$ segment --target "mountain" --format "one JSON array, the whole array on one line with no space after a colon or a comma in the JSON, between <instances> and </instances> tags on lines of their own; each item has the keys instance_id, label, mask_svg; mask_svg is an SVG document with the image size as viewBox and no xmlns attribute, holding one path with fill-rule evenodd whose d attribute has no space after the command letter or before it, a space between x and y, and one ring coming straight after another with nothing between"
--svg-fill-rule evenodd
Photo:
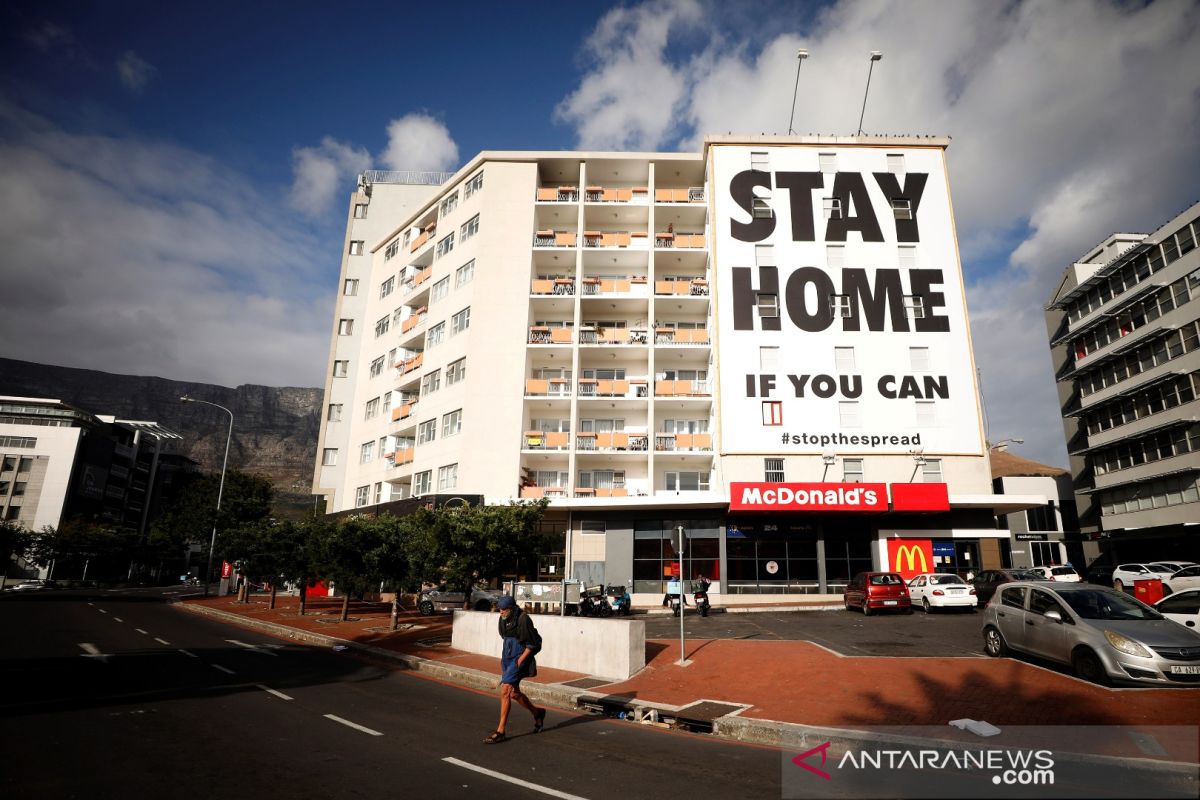
<instances>
[{"instance_id":1,"label":"mountain","mask_svg":"<svg viewBox=\"0 0 1200 800\"><path fill-rule=\"evenodd\" d=\"M142 376L122 375L0 358L0 394L58 399L93 414L112 415L120 419L155 421L183 436L183 440L170 443L169 450L197 460L205 471L219 472L224 451L229 418L223 411L201 404L180 402L183 394L227 407L235 416L229 454L229 468L269 476L276 489L278 510L308 508L312 501L310 490L318 438L322 389L242 385L235 388Z\"/></svg>"}]
</instances>

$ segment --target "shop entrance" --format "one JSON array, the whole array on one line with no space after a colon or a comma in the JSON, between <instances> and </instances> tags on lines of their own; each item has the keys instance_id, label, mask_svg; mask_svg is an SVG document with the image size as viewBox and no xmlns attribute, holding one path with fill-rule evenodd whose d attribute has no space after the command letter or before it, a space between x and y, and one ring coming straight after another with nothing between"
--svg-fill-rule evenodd
<instances>
[{"instance_id":1,"label":"shop entrance","mask_svg":"<svg viewBox=\"0 0 1200 800\"><path fill-rule=\"evenodd\" d=\"M953 574L957 574L965 580L981 571L979 544L978 540L951 539L933 539L932 544L934 563L931 567L931 571Z\"/></svg>"}]
</instances>

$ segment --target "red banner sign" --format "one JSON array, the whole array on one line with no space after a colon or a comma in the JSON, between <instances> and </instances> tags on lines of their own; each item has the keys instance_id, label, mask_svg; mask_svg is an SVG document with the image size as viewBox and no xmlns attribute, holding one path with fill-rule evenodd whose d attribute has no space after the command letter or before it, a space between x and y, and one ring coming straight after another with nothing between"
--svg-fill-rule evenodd
<instances>
[{"instance_id":1,"label":"red banner sign","mask_svg":"<svg viewBox=\"0 0 1200 800\"><path fill-rule=\"evenodd\" d=\"M232 565L226 561L222 561L221 574L221 578L227 578L231 577L232 573Z\"/></svg>"},{"instance_id":2,"label":"red banner sign","mask_svg":"<svg viewBox=\"0 0 1200 800\"><path fill-rule=\"evenodd\" d=\"M885 484L877 483L740 483L731 483L730 511L837 511L841 512L888 511L888 498Z\"/></svg>"},{"instance_id":3,"label":"red banner sign","mask_svg":"<svg viewBox=\"0 0 1200 800\"><path fill-rule=\"evenodd\" d=\"M892 571L899 573L907 581L921 573L932 571L933 560L932 541L928 539L914 539L888 538L887 545L889 562Z\"/></svg>"},{"instance_id":4,"label":"red banner sign","mask_svg":"<svg viewBox=\"0 0 1200 800\"><path fill-rule=\"evenodd\" d=\"M947 483L893 483L891 486L893 511L946 511L950 509Z\"/></svg>"}]
</instances>

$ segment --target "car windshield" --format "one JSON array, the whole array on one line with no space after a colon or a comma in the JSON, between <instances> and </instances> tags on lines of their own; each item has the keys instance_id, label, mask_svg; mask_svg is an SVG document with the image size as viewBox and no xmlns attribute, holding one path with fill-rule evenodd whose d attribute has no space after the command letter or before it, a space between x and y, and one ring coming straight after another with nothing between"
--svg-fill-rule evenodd
<instances>
[{"instance_id":1,"label":"car windshield","mask_svg":"<svg viewBox=\"0 0 1200 800\"><path fill-rule=\"evenodd\" d=\"M898 575L888 574L880 574L870 576L870 583L874 585L891 585L903 583L902 579Z\"/></svg>"},{"instance_id":2,"label":"car windshield","mask_svg":"<svg viewBox=\"0 0 1200 800\"><path fill-rule=\"evenodd\" d=\"M1112 590L1095 589L1087 590L1062 592L1061 596L1076 614L1085 619L1102 620L1158 620L1163 618L1157 611L1129 596Z\"/></svg>"},{"instance_id":3,"label":"car windshield","mask_svg":"<svg viewBox=\"0 0 1200 800\"><path fill-rule=\"evenodd\" d=\"M1051 574L1058 575L1064 575L1075 574L1075 569L1068 567L1056 567L1051 570Z\"/></svg>"},{"instance_id":4,"label":"car windshield","mask_svg":"<svg viewBox=\"0 0 1200 800\"><path fill-rule=\"evenodd\" d=\"M961 584L965 583L962 579L955 575L935 575L930 578L930 583L936 585L957 584Z\"/></svg>"},{"instance_id":5,"label":"car windshield","mask_svg":"<svg viewBox=\"0 0 1200 800\"><path fill-rule=\"evenodd\" d=\"M1014 570L1009 572L1012 580L1039 580L1044 578L1044 576L1036 572L1025 570Z\"/></svg>"}]
</instances>

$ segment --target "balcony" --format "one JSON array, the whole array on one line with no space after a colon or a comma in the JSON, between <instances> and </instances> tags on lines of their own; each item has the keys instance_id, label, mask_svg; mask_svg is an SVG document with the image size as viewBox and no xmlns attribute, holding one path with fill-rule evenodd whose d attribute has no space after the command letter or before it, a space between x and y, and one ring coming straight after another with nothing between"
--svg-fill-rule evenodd
<instances>
[{"instance_id":1,"label":"balcony","mask_svg":"<svg viewBox=\"0 0 1200 800\"><path fill-rule=\"evenodd\" d=\"M544 431L526 431L523 436L523 448L533 450L567 450L570 446L570 436L568 432Z\"/></svg>"},{"instance_id":2,"label":"balcony","mask_svg":"<svg viewBox=\"0 0 1200 800\"><path fill-rule=\"evenodd\" d=\"M703 249L706 245L705 235L701 233L675 233L671 231L655 233L655 248L691 249Z\"/></svg>"},{"instance_id":3,"label":"balcony","mask_svg":"<svg viewBox=\"0 0 1200 800\"><path fill-rule=\"evenodd\" d=\"M629 329L621 327L599 328L588 326L581 326L579 341L581 345L621 345L635 343L645 344L645 328ZM639 331L641 342L634 341L633 331Z\"/></svg>"},{"instance_id":4,"label":"balcony","mask_svg":"<svg viewBox=\"0 0 1200 800\"><path fill-rule=\"evenodd\" d=\"M659 188L655 190L655 203L682 203L705 202L704 187L688 187L686 188Z\"/></svg>"},{"instance_id":5,"label":"balcony","mask_svg":"<svg viewBox=\"0 0 1200 800\"><path fill-rule=\"evenodd\" d=\"M422 232L414 241L410 248L410 253L414 253L424 245L432 240L436 227L436 222L431 222L423 228Z\"/></svg>"},{"instance_id":6,"label":"balcony","mask_svg":"<svg viewBox=\"0 0 1200 800\"><path fill-rule=\"evenodd\" d=\"M415 370L420 368L423 364L423 352L413 357L405 360L400 366L400 374L404 375Z\"/></svg>"},{"instance_id":7,"label":"balcony","mask_svg":"<svg viewBox=\"0 0 1200 800\"><path fill-rule=\"evenodd\" d=\"M397 422L412 416L417 406L416 400L406 402L392 410L392 421Z\"/></svg>"},{"instance_id":8,"label":"balcony","mask_svg":"<svg viewBox=\"0 0 1200 800\"><path fill-rule=\"evenodd\" d=\"M570 247L575 247L577 240L577 233L570 231L555 231L551 229L536 231L533 242L534 247L557 247L561 248Z\"/></svg>"},{"instance_id":9,"label":"balcony","mask_svg":"<svg viewBox=\"0 0 1200 800\"><path fill-rule=\"evenodd\" d=\"M415 449L411 447L402 449L398 449L392 453L385 454L385 458L390 458L393 462L392 466L397 467L412 463L415 457Z\"/></svg>"},{"instance_id":10,"label":"balcony","mask_svg":"<svg viewBox=\"0 0 1200 800\"><path fill-rule=\"evenodd\" d=\"M567 497L567 492L565 488L561 487L526 486L521 488L520 495L521 499L562 498Z\"/></svg>"},{"instance_id":11,"label":"balcony","mask_svg":"<svg viewBox=\"0 0 1200 800\"><path fill-rule=\"evenodd\" d=\"M648 434L644 432L578 432L576 436L577 440L577 449L582 452L646 452L648 448Z\"/></svg>"},{"instance_id":12,"label":"balcony","mask_svg":"<svg viewBox=\"0 0 1200 800\"><path fill-rule=\"evenodd\" d=\"M577 186L559 186L557 187L538 187L536 191L536 200L539 202L575 202L579 200L579 192Z\"/></svg>"},{"instance_id":13,"label":"balcony","mask_svg":"<svg viewBox=\"0 0 1200 800\"><path fill-rule=\"evenodd\" d=\"M701 278L685 278L673 280L655 280L655 295L684 296L709 296L708 280Z\"/></svg>"},{"instance_id":14,"label":"balcony","mask_svg":"<svg viewBox=\"0 0 1200 800\"><path fill-rule=\"evenodd\" d=\"M418 272L409 280L404 281L403 286L406 293L412 292L431 277L432 273L432 266L423 269Z\"/></svg>"},{"instance_id":15,"label":"balcony","mask_svg":"<svg viewBox=\"0 0 1200 800\"><path fill-rule=\"evenodd\" d=\"M536 295L554 295L569 296L575 294L575 281L571 278L556 278L552 279L534 279L531 283L531 294Z\"/></svg>"},{"instance_id":16,"label":"balcony","mask_svg":"<svg viewBox=\"0 0 1200 800\"><path fill-rule=\"evenodd\" d=\"M526 397L558 397L565 398L571 396L571 383L569 379L563 378L556 378L552 379L526 379Z\"/></svg>"},{"instance_id":17,"label":"balcony","mask_svg":"<svg viewBox=\"0 0 1200 800\"><path fill-rule=\"evenodd\" d=\"M529 330L528 344L571 344L573 341L573 330L570 328L552 328L544 326L532 326Z\"/></svg>"},{"instance_id":18,"label":"balcony","mask_svg":"<svg viewBox=\"0 0 1200 800\"><path fill-rule=\"evenodd\" d=\"M578 498L598 498L629 497L628 489L621 487L600 488L596 489L588 487L575 487L574 496Z\"/></svg>"},{"instance_id":19,"label":"balcony","mask_svg":"<svg viewBox=\"0 0 1200 800\"><path fill-rule=\"evenodd\" d=\"M655 380L655 397L711 397L711 384L706 380Z\"/></svg>"},{"instance_id":20,"label":"balcony","mask_svg":"<svg viewBox=\"0 0 1200 800\"><path fill-rule=\"evenodd\" d=\"M588 186L585 190L585 202L616 203L646 202L649 196L648 187L618 187Z\"/></svg>"},{"instance_id":21,"label":"balcony","mask_svg":"<svg viewBox=\"0 0 1200 800\"><path fill-rule=\"evenodd\" d=\"M615 295L633 295L642 293L647 283L647 278L643 275L633 275L620 278L584 278L582 285L582 296Z\"/></svg>"},{"instance_id":22,"label":"balcony","mask_svg":"<svg viewBox=\"0 0 1200 800\"><path fill-rule=\"evenodd\" d=\"M655 328L655 345L710 345L709 333L707 329L678 329L666 327Z\"/></svg>"},{"instance_id":23,"label":"balcony","mask_svg":"<svg viewBox=\"0 0 1200 800\"><path fill-rule=\"evenodd\" d=\"M418 309L403 322L401 326L401 333L406 334L420 325L425 321L427 308L423 306Z\"/></svg>"},{"instance_id":24,"label":"balcony","mask_svg":"<svg viewBox=\"0 0 1200 800\"><path fill-rule=\"evenodd\" d=\"M616 398L631 399L648 398L647 382L643 380L620 380L580 379L578 386L579 395L580 399L603 398Z\"/></svg>"},{"instance_id":25,"label":"balcony","mask_svg":"<svg viewBox=\"0 0 1200 800\"><path fill-rule=\"evenodd\" d=\"M661 452L706 451L712 452L712 435L707 433L688 434L678 433L655 433L655 450Z\"/></svg>"},{"instance_id":26,"label":"balcony","mask_svg":"<svg viewBox=\"0 0 1200 800\"><path fill-rule=\"evenodd\" d=\"M584 231L584 238L583 243L585 248L622 248L643 249L647 248L647 231L597 231Z\"/></svg>"}]
</instances>

